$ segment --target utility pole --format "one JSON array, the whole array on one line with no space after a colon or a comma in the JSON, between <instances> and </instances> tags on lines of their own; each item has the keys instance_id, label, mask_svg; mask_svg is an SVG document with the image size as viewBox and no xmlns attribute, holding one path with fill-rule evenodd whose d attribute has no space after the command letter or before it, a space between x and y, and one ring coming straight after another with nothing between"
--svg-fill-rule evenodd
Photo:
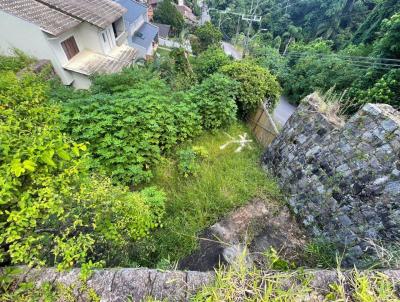
<instances>
[{"instance_id":1,"label":"utility pole","mask_svg":"<svg viewBox=\"0 0 400 302\"><path fill-rule=\"evenodd\" d=\"M250 33L253 22L256 22L261 23L261 21L262 17L254 14L259 5L259 0L257 0L257 3L254 7L254 0L252 0L251 7L251 8L248 14L240 12L235 12L227 10L223 11L211 8L209 11L213 10L218 12L220 16L219 17L218 28L221 29L222 19L222 14L230 14L239 16L238 20L237 29L237 35L238 33L240 24L240 20L248 21L248 25L246 35L244 42L244 55L246 54L248 47L248 43L250 39Z\"/></svg>"},{"instance_id":2,"label":"utility pole","mask_svg":"<svg viewBox=\"0 0 400 302\"><path fill-rule=\"evenodd\" d=\"M288 9L290 6L290 0L287 0L286 3L285 10L285 14L287 14Z\"/></svg>"},{"instance_id":3,"label":"utility pole","mask_svg":"<svg viewBox=\"0 0 400 302\"><path fill-rule=\"evenodd\" d=\"M248 26L245 40L244 41L244 47L243 54L243 58L245 57L248 51L250 38L250 32L253 22L258 22L260 25L262 17L260 16L255 15L255 13L259 6L260 2L260 0L257 0L257 2L255 6L254 4L254 0L252 0L251 5L251 7L249 13L249 18L243 16L242 19L248 21Z\"/></svg>"},{"instance_id":4,"label":"utility pole","mask_svg":"<svg viewBox=\"0 0 400 302\"><path fill-rule=\"evenodd\" d=\"M295 38L291 37L290 38L287 44L286 43L285 49L283 53L283 56L285 56L287 52L289 46L293 41L294 43L294 39Z\"/></svg>"}]
</instances>

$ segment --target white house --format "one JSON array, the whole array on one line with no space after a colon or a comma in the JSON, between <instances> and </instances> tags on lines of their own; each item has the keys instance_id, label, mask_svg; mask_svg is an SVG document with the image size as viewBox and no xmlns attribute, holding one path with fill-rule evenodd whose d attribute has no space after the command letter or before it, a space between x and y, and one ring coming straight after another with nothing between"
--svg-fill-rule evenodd
<instances>
[{"instance_id":1,"label":"white house","mask_svg":"<svg viewBox=\"0 0 400 302\"><path fill-rule=\"evenodd\" d=\"M113 0L128 10L124 17L125 23L125 27L127 28L128 38L128 44L133 47L138 51L138 57L146 59L147 58L153 56L154 52L157 47L158 43L158 34L159 30L158 27L150 23L149 22L148 6L144 4L134 0Z\"/></svg>"},{"instance_id":2,"label":"white house","mask_svg":"<svg viewBox=\"0 0 400 302\"><path fill-rule=\"evenodd\" d=\"M90 87L90 81L89 76L95 73L110 73L117 72L133 63L137 55L137 51L127 44L127 34L123 17L127 9L111 0L0 0L0 53L9 54L15 49L19 49L27 54L36 58L50 60L55 70L65 85L72 85L80 90Z\"/></svg>"}]
</instances>

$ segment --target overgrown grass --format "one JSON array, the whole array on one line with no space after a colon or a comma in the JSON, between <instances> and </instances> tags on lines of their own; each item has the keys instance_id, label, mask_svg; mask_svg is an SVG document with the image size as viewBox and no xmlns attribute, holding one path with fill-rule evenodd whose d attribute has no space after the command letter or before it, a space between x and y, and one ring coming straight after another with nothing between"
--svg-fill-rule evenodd
<instances>
[{"instance_id":1,"label":"overgrown grass","mask_svg":"<svg viewBox=\"0 0 400 302\"><path fill-rule=\"evenodd\" d=\"M273 179L265 174L260 165L261 149L254 140L251 144L252 149L246 148L241 152L235 153L238 144L233 144L222 150L220 146L231 140L226 133L236 138L245 132L250 132L246 127L240 124L236 124L227 130L210 133L206 133L194 141L191 145L205 148L208 153L208 158L202 161L195 176L185 177L177 171L177 162L173 159L165 159L155 172L155 177L152 183L166 191L168 198L163 226L154 235L137 245L137 254L135 258L139 259L140 264L150 266L155 265L160 261L167 259L172 263L194 251L197 246L197 235L204 229L210 226L230 211L249 202L253 197L259 197L269 202L280 198L280 193L278 187Z\"/></svg>"},{"instance_id":2,"label":"overgrown grass","mask_svg":"<svg viewBox=\"0 0 400 302\"><path fill-rule=\"evenodd\" d=\"M333 283L326 283L330 278L323 280L319 275L319 281L313 282L315 275L310 271L305 271L300 269L292 271L280 271L262 270L255 267L248 267L243 259L245 257L239 257L234 265L226 268L222 267L216 271L216 278L213 284L206 286L197 293L191 300L195 302L200 301L216 302L223 301L229 302L240 301L275 301L279 302L290 301L328 301L343 302L347 301L364 302L389 302L400 301L396 292L395 283L387 277L384 273L367 271L361 272L355 270L343 272L338 269L336 281L330 281Z\"/></svg>"},{"instance_id":3,"label":"overgrown grass","mask_svg":"<svg viewBox=\"0 0 400 302\"><path fill-rule=\"evenodd\" d=\"M171 51L171 49L166 48L162 47L158 47L157 51L156 53L160 55L162 57L168 57Z\"/></svg>"}]
</instances>

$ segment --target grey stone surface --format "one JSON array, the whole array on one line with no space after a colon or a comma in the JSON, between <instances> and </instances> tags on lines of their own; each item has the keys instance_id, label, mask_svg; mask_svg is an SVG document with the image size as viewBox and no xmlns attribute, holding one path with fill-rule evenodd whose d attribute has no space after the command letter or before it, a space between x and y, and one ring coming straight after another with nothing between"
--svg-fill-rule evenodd
<instances>
[{"instance_id":1,"label":"grey stone surface","mask_svg":"<svg viewBox=\"0 0 400 302\"><path fill-rule=\"evenodd\" d=\"M56 285L63 285L71 288L76 301L91 301L84 291L90 289L94 290L102 302L108 302L145 301L146 298L151 297L164 301L189 301L192 296L206 285L213 285L215 274L211 272L177 271L160 271L143 268L125 268L96 270L84 286L80 278L80 272L78 268L68 272L57 272L54 268L33 269L26 275L27 268L23 267L22 277L17 278L18 282L34 282L38 288L45 282L50 282ZM279 280L289 288L303 280L309 280L310 295L301 301L309 302L314 301L327 301L323 298L330 290L330 285L337 283L340 279L343 284L352 284L354 271L318 270L301 270L297 272L287 273L284 280L280 274ZM385 274L392 283L398 286L400 279L400 270L374 270L370 271L358 271L357 274L372 276L376 274ZM268 281L274 282L275 271L261 271L261 285ZM79 288L84 289L79 292ZM2 272L0 268L0 277Z\"/></svg>"},{"instance_id":2,"label":"grey stone surface","mask_svg":"<svg viewBox=\"0 0 400 302\"><path fill-rule=\"evenodd\" d=\"M211 284L214 280L214 272L172 271L160 271L152 269L142 268L127 268L95 270L84 287L80 277L80 269L75 269L65 272L58 272L55 268L32 269L30 270L22 266L22 270L16 279L16 283L25 282L34 282L38 288L43 284L49 282L55 285L63 285L72 289L72 293L76 297L77 301L88 301L85 291L89 288L94 290L100 298L100 301L107 302L144 301L145 298L152 297L164 301L188 301L190 297L202 287L206 285ZM0 277L2 272L0 269Z\"/></svg>"},{"instance_id":3,"label":"grey stone surface","mask_svg":"<svg viewBox=\"0 0 400 302\"><path fill-rule=\"evenodd\" d=\"M262 265L266 258L262 254L272 248L280 251L281 256L290 260L297 260L299 252L306 243L305 231L299 225L291 214L286 206L274 204L270 201L265 201L260 199L256 199L246 205L235 210L230 213L220 221L208 228L198 236L199 240L199 249L179 262L179 269L185 269L203 271L207 271L212 270L222 264L235 264L237 259L246 255L244 260L247 265L254 263Z\"/></svg>"},{"instance_id":4,"label":"grey stone surface","mask_svg":"<svg viewBox=\"0 0 400 302\"><path fill-rule=\"evenodd\" d=\"M400 166L399 162L400 148L399 128L400 124L400 113L387 104L367 104L346 122L333 118L330 113L325 112L318 95L314 94L307 97L285 125L281 132L264 153L263 160L265 167L277 177L281 185L290 197L289 204L295 213L312 234L325 237L337 243L338 247L348 251L344 264L356 263L372 250L365 247L365 239L371 239L389 243L400 239L400 214L396 212L399 208L400 196Z\"/></svg>"}]
</instances>

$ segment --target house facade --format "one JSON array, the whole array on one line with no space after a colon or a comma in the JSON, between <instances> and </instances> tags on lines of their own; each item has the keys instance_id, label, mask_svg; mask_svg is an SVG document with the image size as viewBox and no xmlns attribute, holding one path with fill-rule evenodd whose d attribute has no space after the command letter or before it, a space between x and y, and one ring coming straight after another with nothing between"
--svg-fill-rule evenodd
<instances>
[{"instance_id":1,"label":"house facade","mask_svg":"<svg viewBox=\"0 0 400 302\"><path fill-rule=\"evenodd\" d=\"M133 47L138 51L138 58L146 59L152 56L157 48L158 42L158 35L159 31L158 27L154 25L149 22L149 8L146 4L133 0L113 0L128 10L124 17L125 22L125 26L127 30L128 38L128 44Z\"/></svg>"},{"instance_id":2,"label":"house facade","mask_svg":"<svg viewBox=\"0 0 400 302\"><path fill-rule=\"evenodd\" d=\"M15 49L20 49L25 53L38 59L43 59L51 61L55 71L65 85L72 85L76 88L83 89L90 87L90 76L96 73L110 73L117 72L132 64L137 56L137 50L128 45L128 35L125 25L124 16L127 11L124 7L110 0L74 0L70 1L58 0L0 0L0 54L9 54Z\"/></svg>"}]
</instances>

